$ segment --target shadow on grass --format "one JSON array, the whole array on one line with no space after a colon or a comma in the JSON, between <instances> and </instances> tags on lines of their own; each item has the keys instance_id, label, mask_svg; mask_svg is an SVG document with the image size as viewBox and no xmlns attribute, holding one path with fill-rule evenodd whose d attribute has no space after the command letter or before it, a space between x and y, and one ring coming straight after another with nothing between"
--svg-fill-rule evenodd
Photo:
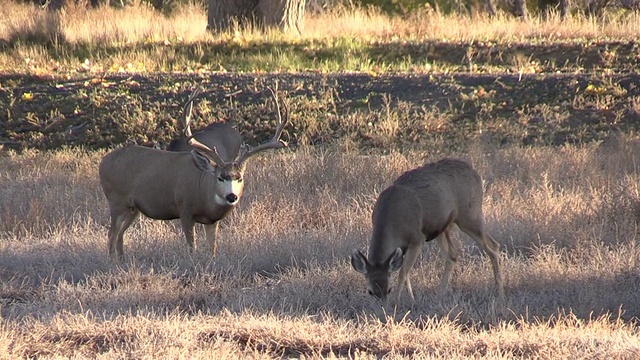
<instances>
[{"instance_id":1,"label":"shadow on grass","mask_svg":"<svg viewBox=\"0 0 640 360\"><path fill-rule=\"evenodd\" d=\"M156 54L165 53L161 58L165 66L178 68L195 64L214 67L223 66L228 70L255 71L276 71L293 66L292 71L327 68L330 72L341 69L348 70L389 69L395 71L404 70L408 67L422 68L427 64L435 64L443 69L465 71L474 66L481 69L495 67L508 69L517 72L519 67L534 65L539 67L538 72L547 72L581 70L592 70L606 68L619 72L632 71L636 58L636 44L632 41L625 42L617 41L590 43L530 43L500 44L492 42L388 41L364 40L341 38L326 40L303 39L295 42L274 41L270 42L258 41L247 42L243 39L211 42L175 43L168 45L162 42L118 44L104 43L68 43L55 20L47 19L45 30L37 29L30 32L12 34L0 46L0 51L8 52L23 46L44 46L54 60L78 59L81 63L85 59L106 59L124 54ZM526 63L519 64L517 59L527 59ZM613 57L604 57L605 53L614 53Z\"/></svg>"},{"instance_id":2,"label":"shadow on grass","mask_svg":"<svg viewBox=\"0 0 640 360\"><path fill-rule=\"evenodd\" d=\"M3 264L1 297L3 318L20 318L26 316L49 318L61 312L79 313L90 312L108 318L122 314L150 313L165 314L180 312L187 314L204 313L215 314L224 311L241 314L247 312L294 316L304 316L321 313L348 320L379 313L379 305L366 294L364 280L343 260L324 265L301 264L276 270L270 276L244 271L236 260L223 257L214 260L203 254L191 256L180 250L185 244L162 243L129 250L131 255L122 266L112 262L102 249L89 246L61 251L44 246L31 252L3 252L0 260ZM637 302L640 276L633 268L607 276L579 274L569 278L535 279L506 286L506 307L501 307L496 299L488 267L487 281L480 284L461 284L453 277L452 290L439 296L436 291L440 274L425 274L414 268L414 280L426 275L435 277L427 288L414 284L415 302L412 306L405 294L393 318L419 323L427 317L449 318L467 326L486 326L504 320L545 321L561 314L571 314L578 319L588 321L603 316L634 323L640 318L640 306ZM157 257L160 252L169 255Z\"/></svg>"}]
</instances>

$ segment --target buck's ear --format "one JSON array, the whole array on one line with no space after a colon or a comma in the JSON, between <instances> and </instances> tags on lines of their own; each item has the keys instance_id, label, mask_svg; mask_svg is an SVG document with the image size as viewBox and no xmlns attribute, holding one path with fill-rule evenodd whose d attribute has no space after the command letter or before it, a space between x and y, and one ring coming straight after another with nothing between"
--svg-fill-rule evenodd
<instances>
[{"instance_id":1,"label":"buck's ear","mask_svg":"<svg viewBox=\"0 0 640 360\"><path fill-rule=\"evenodd\" d=\"M367 260L362 253L358 250L354 250L351 256L351 264L352 266L356 271L366 275L368 272L368 262Z\"/></svg>"},{"instance_id":2,"label":"buck's ear","mask_svg":"<svg viewBox=\"0 0 640 360\"><path fill-rule=\"evenodd\" d=\"M403 252L401 248L397 248L390 256L387 260L388 268L389 272L393 272L397 271L402 267L403 261Z\"/></svg>"},{"instance_id":3,"label":"buck's ear","mask_svg":"<svg viewBox=\"0 0 640 360\"><path fill-rule=\"evenodd\" d=\"M191 153L192 159L194 163L195 166L202 171L211 172L215 171L215 169L211 164L211 162L208 157L207 157L201 153L196 150L192 150Z\"/></svg>"}]
</instances>

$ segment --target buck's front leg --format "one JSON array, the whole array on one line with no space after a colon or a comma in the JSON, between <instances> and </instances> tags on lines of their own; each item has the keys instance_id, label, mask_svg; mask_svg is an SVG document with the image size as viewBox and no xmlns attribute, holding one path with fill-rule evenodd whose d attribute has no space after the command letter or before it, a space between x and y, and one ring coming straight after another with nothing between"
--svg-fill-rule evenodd
<instances>
[{"instance_id":1,"label":"buck's front leg","mask_svg":"<svg viewBox=\"0 0 640 360\"><path fill-rule=\"evenodd\" d=\"M187 215L183 215L180 219L182 227L186 240L187 244L189 247L189 251L192 252L196 249L196 245L194 241L195 222L191 216Z\"/></svg>"},{"instance_id":2,"label":"buck's front leg","mask_svg":"<svg viewBox=\"0 0 640 360\"><path fill-rule=\"evenodd\" d=\"M218 244L217 240L218 226L218 222L216 222L212 224L204 225L205 230L206 238L209 244L211 250L214 257L217 256Z\"/></svg>"}]
</instances>

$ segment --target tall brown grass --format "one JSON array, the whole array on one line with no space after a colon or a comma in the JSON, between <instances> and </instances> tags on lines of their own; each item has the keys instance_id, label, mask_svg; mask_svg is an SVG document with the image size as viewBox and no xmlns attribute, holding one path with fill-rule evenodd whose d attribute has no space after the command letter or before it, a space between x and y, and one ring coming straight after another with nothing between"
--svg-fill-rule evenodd
<instances>
[{"instance_id":1,"label":"tall brown grass","mask_svg":"<svg viewBox=\"0 0 640 360\"><path fill-rule=\"evenodd\" d=\"M71 5L58 12L52 12L36 7L9 1L0 6L0 72L26 72L40 76L60 75L65 76L85 73L171 71L186 72L241 71L358 71L362 72L405 71L449 72L451 65L439 65L427 51L429 43L451 43L469 46L469 58L476 47L490 49L505 46L510 49L505 57L509 60L516 44L529 43L528 54L513 60L523 73L536 72L530 53L542 54L536 46L557 47L568 43L586 46L595 42L613 43L611 49L601 55L617 61L615 42L629 42L640 37L640 20L637 13L612 13L600 19L577 16L562 20L555 16L532 19L526 22L504 14L493 18L482 16L447 15L426 12L407 17L391 17L373 9L341 8L321 14L308 14L302 33L283 34L277 31L264 31L252 28L213 34L206 31L206 14L201 5L182 5L169 16L142 5L119 9L104 7L94 9ZM559 59L558 67L575 65L582 58L569 61ZM502 60L503 51L496 48L490 55ZM454 68L468 59L452 58ZM417 53L405 52L413 48Z\"/></svg>"},{"instance_id":2,"label":"tall brown grass","mask_svg":"<svg viewBox=\"0 0 640 360\"><path fill-rule=\"evenodd\" d=\"M484 205L489 232L503 244L503 266L507 297L504 309L495 300L489 262L465 235L457 235L462 254L452 280L452 291L439 296L435 292L444 265L434 244L427 244L414 274L415 304L403 301L395 312L385 314L366 293L363 278L349 267L348 256L354 248L365 248L370 232L371 209L377 195L405 170L442 156L435 150L370 156L305 149L259 157L247 171L247 189L239 209L222 222L220 256L212 260L204 244L191 255L176 223L143 219L128 230L125 240L126 261L121 266L110 261L106 253L107 207L97 180L97 165L103 153L71 149L41 153L7 154L0 158L0 315L0 357L152 357L171 358L312 356L463 358L632 358L640 352L638 332L640 268L637 225L640 218L640 172L637 166L640 139L619 135L603 143L555 148L500 148L476 139L467 153L438 150L445 155L469 158L484 178L486 192Z\"/></svg>"},{"instance_id":3,"label":"tall brown grass","mask_svg":"<svg viewBox=\"0 0 640 360\"><path fill-rule=\"evenodd\" d=\"M391 17L372 9L340 7L320 14L307 14L303 34L283 34L276 31L265 33L256 29L238 30L220 34L211 34L206 31L206 11L201 6L192 4L180 5L169 17L145 5L129 6L123 9L104 7L94 9L70 5L61 12L48 12L40 8L8 1L0 10L0 38L9 41L31 36L48 38L57 37L72 44L83 43L121 45L160 41L178 41L184 43L229 41L227 40L293 41L305 39L349 38L356 37L374 40L411 40L482 41L514 42L536 40L543 41L634 39L640 36L640 19L637 13L631 12L610 15L602 18L593 18L577 16L562 20L555 16L522 21L506 14L493 18L485 16L447 15L431 12L420 13L409 17Z\"/></svg>"}]
</instances>

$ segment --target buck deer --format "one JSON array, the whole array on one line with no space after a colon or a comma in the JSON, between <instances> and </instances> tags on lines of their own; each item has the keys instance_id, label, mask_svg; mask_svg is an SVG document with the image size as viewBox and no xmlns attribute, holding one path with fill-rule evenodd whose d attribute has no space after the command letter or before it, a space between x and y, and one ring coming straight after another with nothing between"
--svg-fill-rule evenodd
<instances>
[{"instance_id":1,"label":"buck deer","mask_svg":"<svg viewBox=\"0 0 640 360\"><path fill-rule=\"evenodd\" d=\"M460 229L472 237L491 259L495 281L500 299L504 298L504 293L499 260L499 244L485 231L482 207L483 190L480 176L467 162L455 159L444 159L406 172L380 194L375 204L372 217L373 231L369 244L368 257L364 256L359 250L355 250L351 256L351 264L355 270L365 275L368 285L369 293L385 302L391 290L389 280L391 273L399 270L398 285L395 291L395 300L399 301L403 285L405 285L413 302L415 300L410 281L409 273L421 251L423 242L435 239L442 250L445 261L445 267L440 286L441 291L446 290L458 255L450 237L452 224L457 224Z\"/></svg>"},{"instance_id":2,"label":"buck deer","mask_svg":"<svg viewBox=\"0 0 640 360\"><path fill-rule=\"evenodd\" d=\"M216 126L215 134L207 133L208 145L202 144L190 130L193 102L201 89L197 88L189 97L184 107L182 116L185 138L193 150L189 152L173 152L132 145L117 149L104 156L99 167L100 182L109 205L111 220L108 236L108 247L110 256L122 260L124 233L141 212L147 217L158 220L180 219L183 232L190 250L195 249L194 236L195 223L205 224L205 236L215 257L217 253L217 236L218 224L238 203L242 195L244 186L243 179L246 161L261 151L287 147L287 143L280 138L289 118L287 104L283 101L284 117L281 112L279 101L275 92L269 88L275 102L279 123L272 140L239 154L241 139L237 131L227 124Z\"/></svg>"},{"instance_id":3,"label":"buck deer","mask_svg":"<svg viewBox=\"0 0 640 360\"><path fill-rule=\"evenodd\" d=\"M232 162L238 155L240 151L242 143L242 139L240 133L232 126L228 123L224 122L218 122L207 125L206 127L192 135L197 141L209 147L215 146L218 150L220 157L227 162ZM166 150L176 152L190 152L195 148L189 144L188 139L182 136L172 140L167 146Z\"/></svg>"}]
</instances>

